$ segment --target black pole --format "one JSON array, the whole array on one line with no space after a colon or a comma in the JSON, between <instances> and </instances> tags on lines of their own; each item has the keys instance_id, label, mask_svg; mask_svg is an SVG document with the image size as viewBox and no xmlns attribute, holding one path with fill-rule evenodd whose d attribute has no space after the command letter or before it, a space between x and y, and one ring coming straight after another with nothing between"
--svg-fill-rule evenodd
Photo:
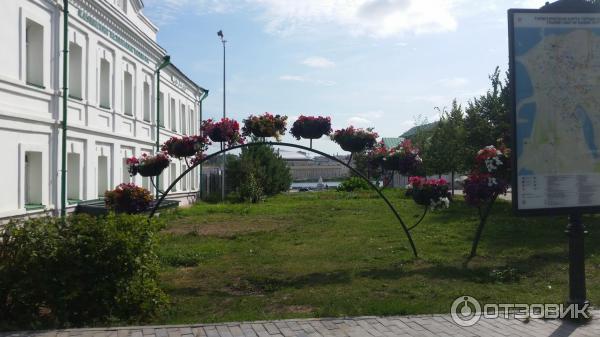
<instances>
[{"instance_id":1,"label":"black pole","mask_svg":"<svg viewBox=\"0 0 600 337\"><path fill-rule=\"evenodd\" d=\"M588 302L586 296L585 263L585 258L584 235L587 233L581 219L581 214L575 213L570 215L569 219L569 223L567 227L566 232L569 237L569 294L568 303L577 305L580 308L584 307Z\"/></svg>"}]
</instances>

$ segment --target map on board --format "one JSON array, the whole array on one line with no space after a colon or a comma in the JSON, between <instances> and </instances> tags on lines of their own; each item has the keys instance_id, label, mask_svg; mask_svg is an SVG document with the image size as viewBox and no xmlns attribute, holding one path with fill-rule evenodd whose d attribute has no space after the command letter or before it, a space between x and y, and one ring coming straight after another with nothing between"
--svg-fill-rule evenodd
<instances>
[{"instance_id":1,"label":"map on board","mask_svg":"<svg viewBox=\"0 0 600 337\"><path fill-rule=\"evenodd\" d=\"M600 206L600 14L513 13L513 45L516 117L516 146L514 154L517 158L518 210Z\"/></svg>"}]
</instances>

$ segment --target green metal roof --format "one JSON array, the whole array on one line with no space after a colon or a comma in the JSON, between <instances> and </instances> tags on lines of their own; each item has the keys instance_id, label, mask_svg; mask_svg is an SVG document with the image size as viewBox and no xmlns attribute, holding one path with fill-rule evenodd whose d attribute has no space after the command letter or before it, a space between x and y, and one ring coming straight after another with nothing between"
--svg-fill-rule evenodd
<instances>
[{"instance_id":1,"label":"green metal roof","mask_svg":"<svg viewBox=\"0 0 600 337\"><path fill-rule=\"evenodd\" d=\"M404 139L405 138L399 137L395 138L391 138L383 137L382 140L387 148L393 148L398 146Z\"/></svg>"}]
</instances>

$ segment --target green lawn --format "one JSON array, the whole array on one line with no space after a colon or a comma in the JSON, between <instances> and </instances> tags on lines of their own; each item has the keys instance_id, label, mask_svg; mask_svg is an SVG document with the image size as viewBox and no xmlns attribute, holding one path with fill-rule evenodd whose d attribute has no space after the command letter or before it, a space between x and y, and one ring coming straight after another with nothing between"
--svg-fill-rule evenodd
<instances>
[{"instance_id":1,"label":"green lawn","mask_svg":"<svg viewBox=\"0 0 600 337\"><path fill-rule=\"evenodd\" d=\"M423 223L412 232L421 258L414 259L402 229L384 203L372 193L353 194L327 192L284 195L272 198L261 204L212 205L200 204L168 216L168 228L163 232L160 253L162 266L161 284L172 300L169 310L154 323L188 323L335 316L447 313L452 302L460 295L470 295L488 303L562 303L567 295L568 266L567 256L566 217L518 218L512 216L510 204L500 201L494 209L480 245L479 256L467 268L463 267L478 220L476 210L466 206L461 199L454 202L450 209L429 214ZM600 232L598 217L585 217L585 222L590 230L587 242L588 294L593 303L600 301ZM389 191L391 199L407 222L414 222L422 212L412 201L403 197L401 191Z\"/></svg>"}]
</instances>

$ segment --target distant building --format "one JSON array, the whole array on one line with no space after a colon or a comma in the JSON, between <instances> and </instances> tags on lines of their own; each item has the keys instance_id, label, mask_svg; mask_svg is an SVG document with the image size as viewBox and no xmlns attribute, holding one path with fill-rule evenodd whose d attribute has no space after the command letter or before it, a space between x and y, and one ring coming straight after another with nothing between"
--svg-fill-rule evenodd
<instances>
[{"instance_id":1,"label":"distant building","mask_svg":"<svg viewBox=\"0 0 600 337\"><path fill-rule=\"evenodd\" d=\"M341 179L346 178L349 174L349 169L337 162L333 161L328 158L319 156L314 158L310 157L305 151L295 151L279 149L279 153L286 162L290 170L294 181L317 181L320 177L326 180L337 179Z\"/></svg>"}]
</instances>

